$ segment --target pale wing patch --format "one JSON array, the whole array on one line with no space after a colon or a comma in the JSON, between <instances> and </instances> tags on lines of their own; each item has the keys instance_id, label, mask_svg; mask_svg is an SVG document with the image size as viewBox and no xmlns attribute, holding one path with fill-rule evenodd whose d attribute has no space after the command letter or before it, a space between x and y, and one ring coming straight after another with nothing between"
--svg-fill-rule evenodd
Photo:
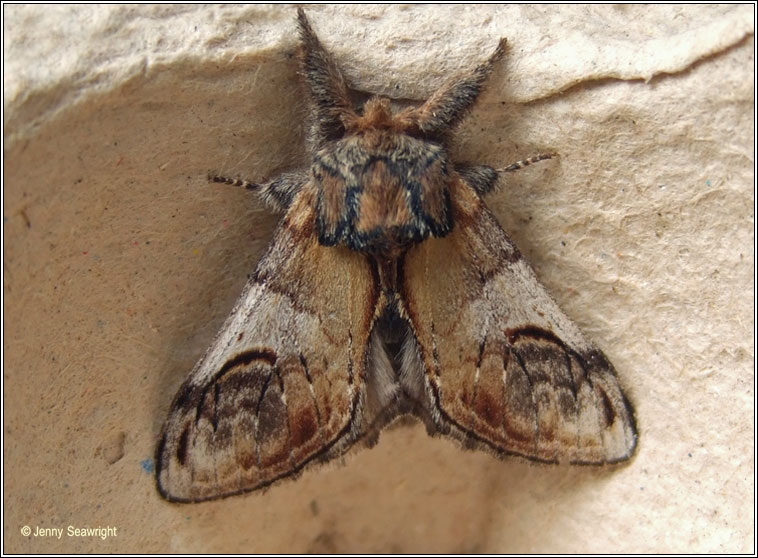
<instances>
[{"instance_id":1,"label":"pale wing patch","mask_svg":"<svg viewBox=\"0 0 758 558\"><path fill-rule=\"evenodd\" d=\"M256 489L297 472L310 461L338 456L359 436L369 336L378 291L372 269L363 255L341 248L326 248L319 245L313 228L315 218L306 194L299 194L272 245L211 348L181 388L171 408L157 455L159 489L167 499L179 501L200 501Z\"/></svg>"},{"instance_id":2,"label":"pale wing patch","mask_svg":"<svg viewBox=\"0 0 758 558\"><path fill-rule=\"evenodd\" d=\"M404 261L401 292L416 339L406 347L406 354L416 353L423 366L427 406L439 429L472 444L483 444L503 453L512 453L547 462L605 463L628 459L634 452L637 436L633 412L618 383L614 369L602 353L589 342L557 306L537 280L533 272L471 188L459 181L452 189L456 226L448 237L431 239L410 249Z\"/></svg>"}]
</instances>

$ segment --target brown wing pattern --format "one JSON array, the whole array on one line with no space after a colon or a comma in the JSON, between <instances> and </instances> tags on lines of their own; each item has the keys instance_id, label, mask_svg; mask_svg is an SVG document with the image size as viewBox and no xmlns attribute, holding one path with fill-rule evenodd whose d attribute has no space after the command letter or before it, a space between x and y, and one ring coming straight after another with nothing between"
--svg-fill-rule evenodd
<instances>
[{"instance_id":1,"label":"brown wing pattern","mask_svg":"<svg viewBox=\"0 0 758 558\"><path fill-rule=\"evenodd\" d=\"M195 368L174 400L157 453L157 474L160 491L167 499L177 501L200 501L253 490L295 473L313 459L327 459L344 452L359 434L360 410L364 395L368 340L378 293L374 272L364 256L346 248L320 247L315 229L314 201L311 190L300 192L279 228L274 241L211 348Z\"/></svg>"},{"instance_id":2,"label":"brown wing pattern","mask_svg":"<svg viewBox=\"0 0 758 558\"><path fill-rule=\"evenodd\" d=\"M452 187L455 227L447 237L429 239L409 250L402 265L401 292L415 337L415 346L408 346L423 374L427 409L439 430L475 445L485 445L503 454L516 454L540 461L597 464L625 460L634 453L637 437L633 412L620 388L614 369L602 353L584 337L575 325L564 315L537 280L534 273L474 191L460 179Z\"/></svg>"}]
</instances>

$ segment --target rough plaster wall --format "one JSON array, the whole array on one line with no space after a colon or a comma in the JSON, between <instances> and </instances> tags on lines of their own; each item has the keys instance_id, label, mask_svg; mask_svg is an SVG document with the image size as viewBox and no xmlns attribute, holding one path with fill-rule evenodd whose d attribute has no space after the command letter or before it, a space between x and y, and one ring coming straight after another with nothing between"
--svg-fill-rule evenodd
<instances>
[{"instance_id":1,"label":"rough plaster wall","mask_svg":"<svg viewBox=\"0 0 758 558\"><path fill-rule=\"evenodd\" d=\"M556 149L562 157L514 174L489 203L556 299L613 361L637 410L641 439L636 460L615 470L541 466L462 450L444 440L428 438L420 425L395 427L383 435L377 447L258 494L199 505L171 505L159 499L150 470L157 436L175 390L215 334L270 237L276 222L252 195L204 180L209 169L257 180L302 161L302 96L296 67L294 8L287 6L4 6L4 13L4 530L4 552L332 552L754 552L753 314L754 218L754 59L752 6L314 6L308 9L313 25L357 89L411 100L426 97L447 75L475 65L489 54L500 36L509 37L509 52L459 136L457 158L501 166L537 152ZM20 534L21 527L116 526L117 536L42 538Z\"/></svg>"}]
</instances>

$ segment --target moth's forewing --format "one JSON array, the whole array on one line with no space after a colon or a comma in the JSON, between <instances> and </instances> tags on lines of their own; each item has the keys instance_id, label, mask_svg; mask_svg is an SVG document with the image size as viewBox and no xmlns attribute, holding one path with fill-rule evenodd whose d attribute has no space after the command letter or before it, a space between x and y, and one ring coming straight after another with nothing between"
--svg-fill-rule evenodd
<instances>
[{"instance_id":1,"label":"moth's forewing","mask_svg":"<svg viewBox=\"0 0 758 558\"><path fill-rule=\"evenodd\" d=\"M167 499L179 501L200 501L253 490L300 471L308 462L341 454L358 435L370 330L378 293L373 270L363 255L346 249L320 246L315 229L313 190L307 187L297 197L278 230L275 239L216 340L179 391L165 425L157 457L159 490Z\"/></svg>"},{"instance_id":2,"label":"moth's forewing","mask_svg":"<svg viewBox=\"0 0 758 558\"><path fill-rule=\"evenodd\" d=\"M540 461L597 464L627 460L634 452L637 436L633 411L620 387L614 369L602 353L584 337L575 324L565 316L538 281L534 273L472 188L462 180L454 180L451 187L455 227L445 238L432 238L411 248L403 258L401 292L413 330L414 340L405 350L418 353L404 359L410 363L418 362L424 378L427 408L440 431L505 454L516 454Z\"/></svg>"}]
</instances>

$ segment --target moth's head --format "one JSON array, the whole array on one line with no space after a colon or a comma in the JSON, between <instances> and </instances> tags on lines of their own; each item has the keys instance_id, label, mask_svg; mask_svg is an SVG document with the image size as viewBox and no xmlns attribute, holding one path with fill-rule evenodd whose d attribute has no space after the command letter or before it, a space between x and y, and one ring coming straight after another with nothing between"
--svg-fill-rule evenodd
<instances>
[{"instance_id":1,"label":"moth's head","mask_svg":"<svg viewBox=\"0 0 758 558\"><path fill-rule=\"evenodd\" d=\"M495 50L486 61L465 75L450 79L431 95L427 101L414 108L407 108L394 112L387 97L373 97L361 107L353 106L346 81L335 61L321 44L302 9L298 9L298 19L301 41L299 52L302 70L311 100L311 118L310 141L317 149L326 142L340 139L350 134L372 130L385 130L404 134L437 143L444 143L452 130L474 104L495 64L505 53L505 40L501 38Z\"/></svg>"},{"instance_id":2,"label":"moth's head","mask_svg":"<svg viewBox=\"0 0 758 558\"><path fill-rule=\"evenodd\" d=\"M353 111L345 111L340 115L345 131L349 134L363 131L374 130L385 130L400 131L400 122L393 118L391 103L390 99L386 97L374 96L367 101L359 112Z\"/></svg>"},{"instance_id":3,"label":"moth's head","mask_svg":"<svg viewBox=\"0 0 758 558\"><path fill-rule=\"evenodd\" d=\"M402 134L437 143L443 143L444 137L438 135L425 133L422 126L419 109L411 107L395 110L390 99L383 96L373 96L364 103L362 107L355 109L349 108L338 112L344 135L351 135L371 133L381 134L386 133Z\"/></svg>"},{"instance_id":4,"label":"moth's head","mask_svg":"<svg viewBox=\"0 0 758 558\"><path fill-rule=\"evenodd\" d=\"M347 84L338 66L319 41L303 11L299 8L298 17L301 39L300 58L311 101L309 142L313 149L312 177L318 189L317 224L320 242L325 245L345 244L352 249L388 255L431 236L445 236L453 227L449 187L454 175L445 150L447 136L476 100L494 64L503 55L505 42L501 40L491 57L467 75L448 81L420 106L394 110L389 99L381 96L371 97L361 108L353 105Z\"/></svg>"}]
</instances>

